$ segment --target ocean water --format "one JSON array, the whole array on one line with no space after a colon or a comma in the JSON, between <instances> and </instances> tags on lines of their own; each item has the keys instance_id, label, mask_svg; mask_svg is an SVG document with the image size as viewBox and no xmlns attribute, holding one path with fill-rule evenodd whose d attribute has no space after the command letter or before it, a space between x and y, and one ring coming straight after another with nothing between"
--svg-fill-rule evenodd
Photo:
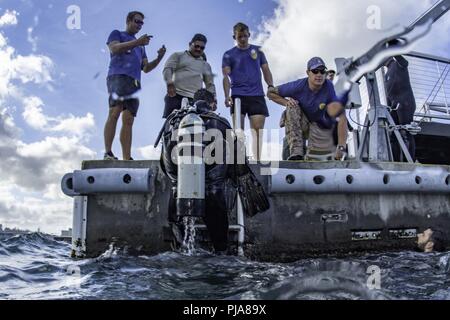
<instances>
[{"instance_id":1,"label":"ocean water","mask_svg":"<svg viewBox=\"0 0 450 320\"><path fill-rule=\"evenodd\" d=\"M279 299L283 300L298 299L450 299L449 253L439 253L427 254L415 252L368 254L359 257L307 259L289 263L265 263L232 256L215 256L208 252L199 250L190 255L177 252L168 252L152 256L133 256L111 248L96 259L74 260L69 257L70 245L64 242L56 241L50 236L35 233L15 236L0 236L0 299L190 299Z\"/></svg>"}]
</instances>

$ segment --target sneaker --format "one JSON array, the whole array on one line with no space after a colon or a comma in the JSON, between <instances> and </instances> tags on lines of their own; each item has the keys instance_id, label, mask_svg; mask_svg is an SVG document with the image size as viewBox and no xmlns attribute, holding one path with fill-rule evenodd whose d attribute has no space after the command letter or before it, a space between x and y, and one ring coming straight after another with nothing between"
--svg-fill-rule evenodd
<instances>
[{"instance_id":1,"label":"sneaker","mask_svg":"<svg viewBox=\"0 0 450 320\"><path fill-rule=\"evenodd\" d=\"M113 151L110 151L104 154L104 160L118 160L118 158L114 156L115 155L111 152Z\"/></svg>"}]
</instances>

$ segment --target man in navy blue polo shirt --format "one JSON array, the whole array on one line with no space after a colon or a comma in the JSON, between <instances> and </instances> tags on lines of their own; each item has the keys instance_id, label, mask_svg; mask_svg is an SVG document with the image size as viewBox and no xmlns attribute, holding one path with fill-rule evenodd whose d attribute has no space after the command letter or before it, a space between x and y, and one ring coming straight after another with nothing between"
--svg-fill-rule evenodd
<instances>
[{"instance_id":1,"label":"man in navy blue polo shirt","mask_svg":"<svg viewBox=\"0 0 450 320\"><path fill-rule=\"evenodd\" d=\"M225 102L226 106L231 108L231 114L234 115L234 100L238 97L241 101L241 128L244 129L245 116L248 115L252 131L253 147L253 154L256 160L260 160L262 148L262 129L264 128L265 118L269 116L262 84L261 69L265 80L268 87L273 87L273 78L268 63L264 54L259 46L251 45L248 40L250 36L249 27L242 23L237 23L233 29L233 37L238 45L224 53L222 65L223 71L223 84L225 96Z\"/></svg>"},{"instance_id":2,"label":"man in navy blue polo shirt","mask_svg":"<svg viewBox=\"0 0 450 320\"><path fill-rule=\"evenodd\" d=\"M285 124L290 156L288 160L301 160L305 158L304 139L308 139L308 153L311 158L341 160L345 153L348 130L343 105L345 97L337 98L332 82L326 79L327 68L323 60L318 57L314 57L307 63L307 73L308 77L284 84L269 90L268 97L275 102L286 107L286 117ZM338 144L336 148L333 137L334 125L338 125Z\"/></svg>"},{"instance_id":3,"label":"man in navy blue polo shirt","mask_svg":"<svg viewBox=\"0 0 450 320\"><path fill-rule=\"evenodd\" d=\"M155 60L148 62L145 47L149 44L151 36L145 34L138 39L135 36L141 29L144 23L144 16L141 12L133 11L127 15L126 22L127 26L125 31L114 30L110 35L107 42L111 55L111 60L107 80L107 85L109 96L109 114L105 125L104 132L105 151L104 160L117 160L112 151L112 145L114 138L118 119L122 113L122 127L120 135L120 140L122 148L123 160L132 160L131 155L132 133L132 126L139 107L139 101L135 94L141 89L141 71L147 73L156 68L165 54L166 50L164 46L158 50L158 55Z\"/></svg>"}]
</instances>

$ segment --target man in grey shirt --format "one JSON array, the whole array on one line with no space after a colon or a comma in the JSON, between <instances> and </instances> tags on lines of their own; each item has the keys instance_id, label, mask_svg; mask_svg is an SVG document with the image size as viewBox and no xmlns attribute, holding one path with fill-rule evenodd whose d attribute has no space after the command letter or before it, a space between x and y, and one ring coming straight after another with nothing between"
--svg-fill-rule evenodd
<instances>
[{"instance_id":1,"label":"man in grey shirt","mask_svg":"<svg viewBox=\"0 0 450 320\"><path fill-rule=\"evenodd\" d=\"M173 110L181 108L182 99L186 97L192 102L195 92L203 88L203 82L207 90L214 95L216 101L216 92L211 67L207 61L204 52L205 47L208 39L202 34L196 34L189 44L189 50L182 52L176 52L169 57L165 65L163 72L164 79L167 85L167 94L165 97L165 106L163 118L167 118ZM213 111L218 107L215 103Z\"/></svg>"}]
</instances>

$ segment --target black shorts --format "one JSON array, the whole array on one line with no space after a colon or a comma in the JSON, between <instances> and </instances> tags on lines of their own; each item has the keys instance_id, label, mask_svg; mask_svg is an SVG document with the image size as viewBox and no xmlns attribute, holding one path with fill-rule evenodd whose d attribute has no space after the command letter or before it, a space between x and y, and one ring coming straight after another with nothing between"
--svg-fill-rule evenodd
<instances>
[{"instance_id":1,"label":"black shorts","mask_svg":"<svg viewBox=\"0 0 450 320\"><path fill-rule=\"evenodd\" d=\"M269 113L264 96L231 96L234 102L236 98L240 98L241 102L241 114L250 116L259 115L264 115L265 117L269 117ZM234 103L231 109L231 114L234 115Z\"/></svg>"},{"instance_id":2,"label":"black shorts","mask_svg":"<svg viewBox=\"0 0 450 320\"><path fill-rule=\"evenodd\" d=\"M163 118L167 118L173 111L181 108L182 100L184 97L178 94L174 97L169 97L167 94L164 99L165 103L164 113L163 114ZM192 103L193 99L188 97L189 103Z\"/></svg>"},{"instance_id":3,"label":"black shorts","mask_svg":"<svg viewBox=\"0 0 450 320\"><path fill-rule=\"evenodd\" d=\"M119 105L123 106L124 110L129 110L134 117L136 116L139 106L139 99L135 97L129 97L131 96L141 89L140 82L131 77L124 75L112 75L107 77L107 85L109 96L109 106L114 107Z\"/></svg>"}]
</instances>

